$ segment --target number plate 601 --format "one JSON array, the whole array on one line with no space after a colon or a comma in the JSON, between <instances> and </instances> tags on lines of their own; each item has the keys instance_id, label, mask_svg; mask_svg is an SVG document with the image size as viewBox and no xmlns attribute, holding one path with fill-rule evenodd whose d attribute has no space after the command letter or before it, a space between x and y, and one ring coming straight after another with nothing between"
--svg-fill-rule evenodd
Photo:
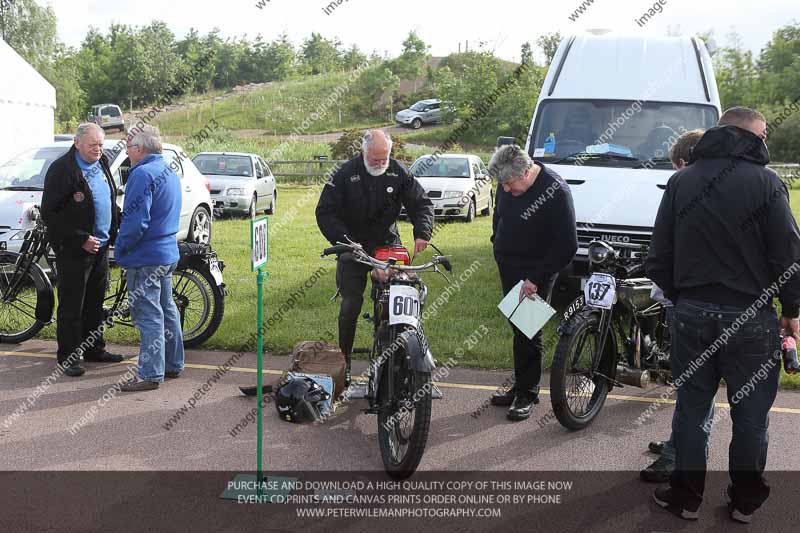
<instances>
[{"instance_id":1,"label":"number plate 601","mask_svg":"<svg viewBox=\"0 0 800 533\"><path fill-rule=\"evenodd\" d=\"M390 287L389 307L389 325L402 324L407 324L418 328L420 310L419 294L416 288L408 286L398 285L394 285Z\"/></svg>"}]
</instances>

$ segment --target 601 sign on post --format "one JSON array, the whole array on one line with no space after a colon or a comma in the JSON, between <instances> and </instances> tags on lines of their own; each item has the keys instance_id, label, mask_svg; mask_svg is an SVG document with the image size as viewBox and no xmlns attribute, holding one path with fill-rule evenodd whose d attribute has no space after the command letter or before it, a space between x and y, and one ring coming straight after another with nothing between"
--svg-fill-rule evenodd
<instances>
[{"instance_id":1,"label":"601 sign on post","mask_svg":"<svg viewBox=\"0 0 800 533\"><path fill-rule=\"evenodd\" d=\"M267 263L268 255L268 217L262 217L260 218L251 220L251 265L252 271L257 271Z\"/></svg>"}]
</instances>

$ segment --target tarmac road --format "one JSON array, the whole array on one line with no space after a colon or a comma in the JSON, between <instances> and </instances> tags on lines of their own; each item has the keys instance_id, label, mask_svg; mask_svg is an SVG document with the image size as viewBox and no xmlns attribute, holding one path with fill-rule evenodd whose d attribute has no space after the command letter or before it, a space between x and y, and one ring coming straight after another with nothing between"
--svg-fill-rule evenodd
<instances>
[{"instance_id":1,"label":"tarmac road","mask_svg":"<svg viewBox=\"0 0 800 533\"><path fill-rule=\"evenodd\" d=\"M47 341L31 341L22 345L2 345L0 362L0 470L21 473L32 471L216 472L223 480L229 473L253 471L255 465L256 425L250 423L234 436L230 432L255 406L255 399L242 396L237 386L255 384L255 354L187 351L187 369L180 379L167 381L156 392L105 394L132 366L130 359L124 364L86 364L87 373L79 378L61 377L32 403L26 400L55 368L55 343ZM529 421L513 423L505 419L505 409L490 406L479 416L472 416L511 372L454 369L440 386L445 398L435 402L427 448L417 473L412 479L426 479L426 473L459 472L467 476L482 472L501 480L504 472L564 475L600 494L613 484L629 495L616 502L663 521L664 532L673 530L684 524L648 502L652 486L639 482L637 472L655 458L645 450L648 442L668 437L673 403L660 404L641 427L634 422L661 392L661 387L614 389L600 415L590 427L580 432L567 431L550 415L549 391L545 386L540 403ZM367 402L356 399L340 408L324 425L300 425L281 422L271 404L264 408L264 467L266 472L343 472L385 480L376 434L376 417L361 413ZM767 467L778 480L773 492L793 498L794 506L775 495L757 517L775 531L784 531L784 520L798 515L797 489L800 479L800 454L796 453L800 433L800 392L780 391L770 418L770 455ZM725 513L719 511L727 466L727 446L731 433L731 421L724 417L716 423L712 434L709 464L709 502L705 530L717 530L715 524L727 524ZM265 384L275 380L288 365L287 357L265 357ZM606 525L617 531L652 529L629 529L610 513ZM210 379L227 360L234 366L214 384ZM135 357L136 347L113 346L112 350ZM186 404L206 383L210 383L191 409ZM164 427L182 407L186 409L168 430ZM8 417L23 404L27 410L14 420ZM570 513L589 511L582 495L579 509ZM365 369L363 362L356 362L354 376ZM725 405L723 389L717 395L718 406ZM0 481L0 494L11 486ZM605 477L607 484L589 488ZM0 480L10 480L9 473L0 473Z\"/></svg>"}]
</instances>

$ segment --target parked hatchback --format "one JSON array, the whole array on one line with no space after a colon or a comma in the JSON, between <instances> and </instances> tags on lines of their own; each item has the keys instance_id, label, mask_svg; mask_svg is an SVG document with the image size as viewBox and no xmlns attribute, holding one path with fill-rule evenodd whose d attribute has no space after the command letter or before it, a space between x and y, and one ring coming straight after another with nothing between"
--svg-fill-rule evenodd
<instances>
[{"instance_id":1,"label":"parked hatchback","mask_svg":"<svg viewBox=\"0 0 800 533\"><path fill-rule=\"evenodd\" d=\"M195 156L193 162L199 170L210 182L213 205L217 214L238 214L252 218L262 211L270 215L275 213L277 200L277 191L275 178L266 162L258 154L227 152L204 152Z\"/></svg>"},{"instance_id":2,"label":"parked hatchback","mask_svg":"<svg viewBox=\"0 0 800 533\"><path fill-rule=\"evenodd\" d=\"M93 105L91 111L87 117L87 121L95 123L105 130L115 129L121 132L125 130L125 126L123 114L121 109L118 105L112 104Z\"/></svg>"},{"instance_id":3,"label":"parked hatchback","mask_svg":"<svg viewBox=\"0 0 800 533\"><path fill-rule=\"evenodd\" d=\"M24 238L25 230L30 223L29 214L31 206L40 205L46 173L53 161L68 151L73 142L61 141L26 151L0 166L0 249L18 251ZM200 173L189 158L179 155L184 153L180 147L165 143L163 147L163 155L168 166L175 160L182 187L182 204L178 240L201 243L210 243L211 237L212 207L208 182ZM118 188L117 204L122 207L124 199L124 186L130 170L130 160L128 159L124 141L105 140L104 151L109 158L111 171Z\"/></svg>"},{"instance_id":4,"label":"parked hatchback","mask_svg":"<svg viewBox=\"0 0 800 533\"><path fill-rule=\"evenodd\" d=\"M448 108L448 104L444 103L441 100L435 99L422 100L417 102L409 108L399 111L396 115L396 122L401 125L409 126L415 129L421 128L423 124L431 124L441 122L443 118L444 111Z\"/></svg>"},{"instance_id":5,"label":"parked hatchback","mask_svg":"<svg viewBox=\"0 0 800 533\"><path fill-rule=\"evenodd\" d=\"M490 215L494 199L493 182L481 158L475 155L461 154L444 154L435 158L431 155L425 155L416 160L410 169L427 193L434 205L434 213L437 218L462 218L468 222L474 221L477 213Z\"/></svg>"}]
</instances>

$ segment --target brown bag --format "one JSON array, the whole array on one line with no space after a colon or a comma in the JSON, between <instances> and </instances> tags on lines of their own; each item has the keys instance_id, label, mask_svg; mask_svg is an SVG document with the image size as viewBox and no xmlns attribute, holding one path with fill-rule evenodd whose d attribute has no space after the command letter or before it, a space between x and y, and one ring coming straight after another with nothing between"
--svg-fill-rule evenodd
<instances>
[{"instance_id":1,"label":"brown bag","mask_svg":"<svg viewBox=\"0 0 800 533\"><path fill-rule=\"evenodd\" d=\"M319 341L303 341L294 346L290 371L311 374L324 374L332 377L335 389L332 396L337 397L344 391L345 369L345 357L342 351L335 345Z\"/></svg>"}]
</instances>

